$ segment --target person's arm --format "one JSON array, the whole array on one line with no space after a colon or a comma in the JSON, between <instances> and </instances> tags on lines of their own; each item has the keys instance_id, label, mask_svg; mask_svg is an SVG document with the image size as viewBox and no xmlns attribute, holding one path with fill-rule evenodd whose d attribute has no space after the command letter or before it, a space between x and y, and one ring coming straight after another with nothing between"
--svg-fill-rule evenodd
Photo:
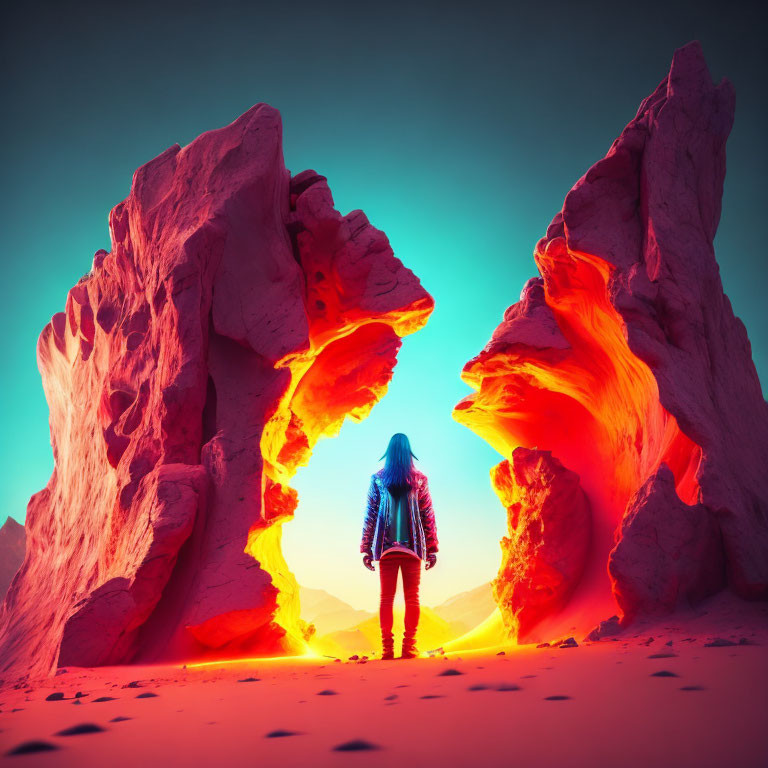
<instances>
[{"instance_id":1,"label":"person's arm","mask_svg":"<svg viewBox=\"0 0 768 768\"><path fill-rule=\"evenodd\" d=\"M363 561L367 568L374 570L372 563L372 544L378 512L379 502L379 492L377 484L372 475L371 481L367 495L367 501L366 512L363 526L360 550L364 555Z\"/></svg>"},{"instance_id":2,"label":"person's arm","mask_svg":"<svg viewBox=\"0 0 768 768\"><path fill-rule=\"evenodd\" d=\"M437 537L434 511L432 505L432 501L428 486L426 475L419 491L418 499L420 516L425 536L428 560L428 568L434 566L438 549L438 541Z\"/></svg>"}]
</instances>

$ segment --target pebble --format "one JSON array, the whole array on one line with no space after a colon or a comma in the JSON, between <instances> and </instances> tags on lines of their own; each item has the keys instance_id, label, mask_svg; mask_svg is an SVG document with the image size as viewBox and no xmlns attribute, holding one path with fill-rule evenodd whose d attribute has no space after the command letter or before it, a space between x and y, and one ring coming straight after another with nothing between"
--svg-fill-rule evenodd
<instances>
[{"instance_id":1,"label":"pebble","mask_svg":"<svg viewBox=\"0 0 768 768\"><path fill-rule=\"evenodd\" d=\"M355 739L339 744L333 747L333 751L367 751L381 749L377 745L362 739Z\"/></svg>"},{"instance_id":2,"label":"pebble","mask_svg":"<svg viewBox=\"0 0 768 768\"><path fill-rule=\"evenodd\" d=\"M63 692L55 692L48 695L45 700L48 701L57 701L64 700L65 697Z\"/></svg>"}]
</instances>

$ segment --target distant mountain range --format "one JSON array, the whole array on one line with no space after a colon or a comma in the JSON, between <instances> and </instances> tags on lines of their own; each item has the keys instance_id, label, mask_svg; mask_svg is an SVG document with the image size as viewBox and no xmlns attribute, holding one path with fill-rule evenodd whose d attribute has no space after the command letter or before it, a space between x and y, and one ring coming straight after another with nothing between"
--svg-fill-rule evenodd
<instances>
[{"instance_id":1,"label":"distant mountain range","mask_svg":"<svg viewBox=\"0 0 768 768\"><path fill-rule=\"evenodd\" d=\"M487 582L475 588L458 594L445 601L433 609L438 615L449 623L463 627L463 631L467 631L477 626L489 616L497 607L493 597L491 583Z\"/></svg>"},{"instance_id":2,"label":"distant mountain range","mask_svg":"<svg viewBox=\"0 0 768 768\"><path fill-rule=\"evenodd\" d=\"M371 654L378 651L381 645L378 615L374 615L351 628L339 630L318 636L311 645L315 650L328 655L343 658L353 653L364 654ZM421 606L420 617L417 638L418 647L422 650L429 650L441 646L458 635L451 624L441 618L430 608ZM403 610L395 608L393 632L395 639L395 650L398 654L403 634Z\"/></svg>"},{"instance_id":3,"label":"distant mountain range","mask_svg":"<svg viewBox=\"0 0 768 768\"><path fill-rule=\"evenodd\" d=\"M314 624L316 628L315 639L319 649L332 655L342 655L348 652L366 653L378 649L380 642L378 614L356 608L323 590L300 586L301 618ZM472 629L488 617L496 607L489 582L472 589L455 595L434 608L422 606L419 627L419 645L424 649L436 647ZM4 596L16 572L23 562L26 536L24 526L9 516L0 530L0 601ZM395 632L398 639L402 633L403 611L395 609Z\"/></svg>"},{"instance_id":4,"label":"distant mountain range","mask_svg":"<svg viewBox=\"0 0 768 768\"><path fill-rule=\"evenodd\" d=\"M377 650L380 645L378 616L374 613L356 609L325 591L300 587L302 618L315 624L316 630L314 645L320 651L337 657L352 652L367 653ZM487 618L496 608L489 582L454 596L434 608L422 606L419 625L418 640L420 647L424 649L435 648L471 630ZM394 630L396 638L401 638L403 629L403 611L396 609L394 613Z\"/></svg>"},{"instance_id":5,"label":"distant mountain range","mask_svg":"<svg viewBox=\"0 0 768 768\"><path fill-rule=\"evenodd\" d=\"M324 635L337 630L348 628L363 622L373 616L372 612L356 609L322 589L313 589L300 586L301 617L305 620L315 624L317 636Z\"/></svg>"}]
</instances>

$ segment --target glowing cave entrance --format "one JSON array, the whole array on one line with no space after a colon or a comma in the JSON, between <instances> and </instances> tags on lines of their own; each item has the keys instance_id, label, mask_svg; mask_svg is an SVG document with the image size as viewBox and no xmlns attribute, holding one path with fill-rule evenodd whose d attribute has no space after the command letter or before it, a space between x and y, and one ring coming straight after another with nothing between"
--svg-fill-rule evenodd
<instances>
[{"instance_id":1,"label":"glowing cave entrance","mask_svg":"<svg viewBox=\"0 0 768 768\"><path fill-rule=\"evenodd\" d=\"M270 574L273 586L277 588L277 606L272 621L274 640L268 647L269 652L292 654L312 652L309 643L311 628L300 617L299 587L283 556L281 546L282 525L292 519L298 502L297 492L288 485L298 468L307 464L318 438L337 436L346 416L357 422L363 420L385 393L392 374L402 337L421 328L434 306L430 297L392 315L360 324L342 334L317 333L310 352L285 358L277 365L290 371L290 381L264 429L261 440L261 453L263 461L261 517L250 529L245 550ZM258 650L263 653L263 643Z\"/></svg>"},{"instance_id":2,"label":"glowing cave entrance","mask_svg":"<svg viewBox=\"0 0 768 768\"><path fill-rule=\"evenodd\" d=\"M612 267L598 257L568 249L560 237L534 255L542 277L531 280L484 350L465 365L461 378L477 391L457 404L453 416L486 440L506 458L491 470L492 485L507 513L509 535L501 541L502 563L492 589L499 608L478 627L444 646L448 650L490 647L505 642L534 642L573 634L582 636L600 621L618 611L606 564L629 499L663 461L672 469L679 499L693 505L700 491L695 476L702 453L660 403L657 383L650 369L629 350L621 318L607 296ZM311 654L310 629L300 618L298 585L281 552L281 526L293 517L298 495L288 484L298 468L306 464L318 438L336 436L346 415L360 422L387 390L402 336L423 326L431 307L418 306L387 321L367 322L308 351L280 362L290 373L290 383L264 430L261 445L263 461L263 516L250 530L246 551L268 571L278 592L273 624L281 638L274 652Z\"/></svg>"}]
</instances>

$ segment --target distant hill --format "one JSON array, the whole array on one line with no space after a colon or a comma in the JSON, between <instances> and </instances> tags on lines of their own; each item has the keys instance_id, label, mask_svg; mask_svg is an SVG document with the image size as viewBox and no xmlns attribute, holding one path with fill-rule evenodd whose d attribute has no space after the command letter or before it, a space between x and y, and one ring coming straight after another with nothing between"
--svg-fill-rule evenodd
<instances>
[{"instance_id":1,"label":"distant hill","mask_svg":"<svg viewBox=\"0 0 768 768\"><path fill-rule=\"evenodd\" d=\"M380 629L378 615L374 615L357 625L348 629L322 635L318 632L318 638L311 643L315 649L321 653L343 658L354 653L361 654L369 654L380 651L381 643ZM453 626L438 616L432 609L422 606L417 637L417 646L423 651L437 648L456 636L456 632ZM403 632L403 609L395 609L393 631L395 639L395 652L399 655Z\"/></svg>"},{"instance_id":2,"label":"distant hill","mask_svg":"<svg viewBox=\"0 0 768 768\"><path fill-rule=\"evenodd\" d=\"M459 630L458 634L462 634L474 628L484 621L497 607L492 594L491 584L488 582L473 589L455 595L433 609L437 615Z\"/></svg>"},{"instance_id":3,"label":"distant hill","mask_svg":"<svg viewBox=\"0 0 768 768\"><path fill-rule=\"evenodd\" d=\"M6 521L0 529L0 603L3 600L13 578L23 561L25 552L25 543L26 539L24 526L9 516Z\"/></svg>"},{"instance_id":4,"label":"distant hill","mask_svg":"<svg viewBox=\"0 0 768 768\"><path fill-rule=\"evenodd\" d=\"M316 628L316 636L323 635L352 627L372 617L373 613L363 610L356 609L338 598L323 590L300 586L301 615L302 619L314 623Z\"/></svg>"},{"instance_id":5,"label":"distant hill","mask_svg":"<svg viewBox=\"0 0 768 768\"><path fill-rule=\"evenodd\" d=\"M380 649L380 633L378 617L376 613L356 609L325 591L300 586L301 617L315 624L316 630L313 646L320 652L335 656L345 656L353 653L368 654ZM422 605L417 639L419 647L425 650L436 648L478 626L497 608L492 595L490 581L477 587L454 596L432 609ZM397 648L403 633L403 610L396 608L394 614L394 630Z\"/></svg>"}]
</instances>

